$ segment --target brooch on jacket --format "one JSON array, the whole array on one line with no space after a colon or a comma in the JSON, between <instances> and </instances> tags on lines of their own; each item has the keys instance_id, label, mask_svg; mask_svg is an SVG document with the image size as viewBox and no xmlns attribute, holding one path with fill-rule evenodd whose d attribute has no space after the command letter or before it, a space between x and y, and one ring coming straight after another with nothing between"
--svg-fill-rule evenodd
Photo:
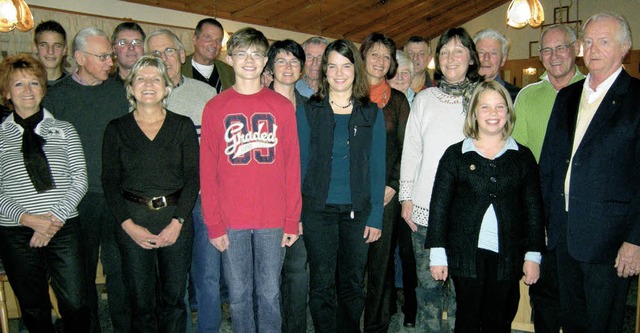
<instances>
[{"instance_id":1,"label":"brooch on jacket","mask_svg":"<svg viewBox=\"0 0 640 333\"><path fill-rule=\"evenodd\" d=\"M50 138L53 138L64 139L64 132L61 128L55 127L50 127L45 133L46 136Z\"/></svg>"}]
</instances>

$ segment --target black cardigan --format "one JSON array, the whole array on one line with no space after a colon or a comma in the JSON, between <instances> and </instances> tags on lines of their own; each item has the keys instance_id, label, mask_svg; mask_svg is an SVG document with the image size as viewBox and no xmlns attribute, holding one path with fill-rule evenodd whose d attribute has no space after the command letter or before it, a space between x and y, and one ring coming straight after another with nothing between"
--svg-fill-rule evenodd
<instances>
[{"instance_id":1,"label":"black cardigan","mask_svg":"<svg viewBox=\"0 0 640 333\"><path fill-rule=\"evenodd\" d=\"M462 153L462 141L449 147L441 159L437 172L430 206L429 223L426 244L428 248L442 247L446 249L450 275L471 278L476 278L476 255L480 230L483 217L489 206L493 204L498 223L498 239L499 245L498 280L519 279L522 275L522 266L524 262L524 254L529 251L542 251L544 246L543 212L537 164L530 150L518 143L518 150L508 150L501 156L493 160L486 159L475 152Z\"/></svg>"}]
</instances>

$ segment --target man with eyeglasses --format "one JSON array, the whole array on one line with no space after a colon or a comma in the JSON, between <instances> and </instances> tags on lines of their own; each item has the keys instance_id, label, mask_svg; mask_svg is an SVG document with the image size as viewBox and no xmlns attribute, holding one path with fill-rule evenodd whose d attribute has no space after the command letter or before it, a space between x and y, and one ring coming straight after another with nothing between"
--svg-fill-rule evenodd
<instances>
[{"instance_id":1,"label":"man with eyeglasses","mask_svg":"<svg viewBox=\"0 0 640 333\"><path fill-rule=\"evenodd\" d=\"M508 54L509 43L505 35L494 29L483 29L474 35L474 39L480 62L480 66L479 73L484 77L486 81L495 80L505 87L509 93L513 102L521 88L503 80L500 75L500 71L506 62Z\"/></svg>"},{"instance_id":2,"label":"man with eyeglasses","mask_svg":"<svg viewBox=\"0 0 640 333\"><path fill-rule=\"evenodd\" d=\"M411 90L417 93L425 89L433 86L433 82L427 70L427 67L433 56L432 55L429 42L423 37L414 35L409 38L403 49L404 51L413 63L413 77L410 86Z\"/></svg>"},{"instance_id":3,"label":"man with eyeglasses","mask_svg":"<svg viewBox=\"0 0 640 333\"><path fill-rule=\"evenodd\" d=\"M190 273L193 284L198 311L197 333L216 333L220 330L221 318L220 278L221 268L221 254L209 243L207 230L202 215L200 194L192 211L194 227L194 237L192 251L191 269ZM174 87L167 100L167 109L179 114L190 117L197 129L198 137L200 137L203 110L206 103L216 95L216 90L207 84L185 76L181 72L181 65L185 63L185 53L183 44L175 34L169 30L162 29L151 32L145 42L147 51L152 55L163 59L167 67L167 72L173 83ZM191 323L191 314L187 312L188 322ZM190 324L186 332L190 332Z\"/></svg>"},{"instance_id":4,"label":"man with eyeglasses","mask_svg":"<svg viewBox=\"0 0 640 333\"><path fill-rule=\"evenodd\" d=\"M134 22L122 22L114 29L111 40L113 45L113 50L116 55L116 59L117 68L114 77L123 84L133 65L144 53L144 44L145 34L141 26Z\"/></svg>"},{"instance_id":5,"label":"man with eyeglasses","mask_svg":"<svg viewBox=\"0 0 640 333\"><path fill-rule=\"evenodd\" d=\"M548 221L547 233L549 250L555 251L563 332L623 332L627 295L631 278L639 274L640 268L640 171L638 164L640 154L640 80L629 75L622 64L632 47L631 29L625 18L609 11L590 16L582 27L584 62L589 72L585 79L568 86L558 92L549 120L539 162L543 202Z\"/></svg>"},{"instance_id":6,"label":"man with eyeglasses","mask_svg":"<svg viewBox=\"0 0 640 333\"><path fill-rule=\"evenodd\" d=\"M540 156L549 118L558 92L563 88L585 78L574 62L579 51L579 47L574 29L566 25L557 24L545 28L540 35L540 59L546 70L540 77L540 81L528 85L521 90L516 99L514 106L517 120L512 135L518 142L529 147L538 161ZM557 273L555 266L555 251L547 251L543 256L540 269L540 277L537 283L529 287L529 292L534 312L534 324L536 332L560 332L560 309Z\"/></svg>"},{"instance_id":7,"label":"man with eyeglasses","mask_svg":"<svg viewBox=\"0 0 640 333\"><path fill-rule=\"evenodd\" d=\"M72 50L78 69L69 76L50 88L42 103L44 107L59 119L68 121L74 125L81 140L86 159L89 185L88 192L78 206L80 227L80 241L84 256L85 277L87 288L87 301L91 315L91 333L101 332L98 314L98 298L95 282L100 242L102 241L101 259L107 278L108 299L114 327L113 331L125 333L130 332L127 302L124 287L117 284L120 265L118 248L111 237L102 237L106 234L113 233L116 223L106 204L103 192L101 179L102 161L102 140L106 126L110 120L127 114L129 107L124 86L109 77L114 57L111 41L105 32L95 27L80 30L73 39Z\"/></svg>"},{"instance_id":8,"label":"man with eyeglasses","mask_svg":"<svg viewBox=\"0 0 640 333\"><path fill-rule=\"evenodd\" d=\"M47 73L47 86L50 87L68 75L63 68L63 62L66 55L67 49L66 31L58 22L50 20L39 23L35 29L33 51L44 66Z\"/></svg>"},{"instance_id":9,"label":"man with eyeglasses","mask_svg":"<svg viewBox=\"0 0 640 333\"><path fill-rule=\"evenodd\" d=\"M215 88L218 93L232 86L235 82L235 78L233 68L224 62L218 59L222 46L224 35L224 29L220 22L212 18L205 18L197 23L192 40L194 47L194 53L186 57L185 61L182 66L181 71L184 76L201 81Z\"/></svg>"},{"instance_id":10,"label":"man with eyeglasses","mask_svg":"<svg viewBox=\"0 0 640 333\"><path fill-rule=\"evenodd\" d=\"M329 43L325 38L317 36L308 39L302 44L305 54L304 76L296 82L296 90L303 96L308 98L317 92L319 87L322 59L324 51Z\"/></svg>"}]
</instances>

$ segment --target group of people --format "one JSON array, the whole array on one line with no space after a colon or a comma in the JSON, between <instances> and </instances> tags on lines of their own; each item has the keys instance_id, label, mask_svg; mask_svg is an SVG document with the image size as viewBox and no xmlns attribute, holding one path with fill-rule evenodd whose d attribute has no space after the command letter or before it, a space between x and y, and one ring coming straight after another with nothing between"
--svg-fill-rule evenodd
<instances>
[{"instance_id":1,"label":"group of people","mask_svg":"<svg viewBox=\"0 0 640 333\"><path fill-rule=\"evenodd\" d=\"M396 282L404 288L404 326L420 332L509 332L518 307L520 279L530 286L536 332L620 332L629 277L640 273L640 221L635 220L639 202L640 105L636 97L640 82L626 73L621 62L631 48L630 28L622 16L602 12L587 19L582 30L586 76L574 65L579 46L574 29L557 23L542 30L540 58L546 70L539 81L521 90L499 77L507 58L508 40L498 31L486 28L472 37L464 28L450 28L441 35L435 50L436 79L426 71L432 50L424 37L412 36L400 52L393 40L380 32L367 35L358 48L349 40L312 37L301 45L289 39L269 43L263 33L253 28L239 29L228 40L226 62L217 59L222 48L223 26L211 17L198 22L193 35L194 53L188 56L180 39L168 29L146 33L134 21L118 24L111 37L98 28L84 28L73 39L71 52L78 68L68 74L61 68L67 48L66 33L56 21L43 22L35 29L34 56L8 56L0 65L0 94L11 112L0 126L0 256L20 304L25 326L32 332L53 332L48 291L49 279L57 297L66 332L100 332L95 283L98 256L106 272L109 307L114 332L191 332L191 305L198 306L197 332L219 332L222 303L229 303L234 332L306 332L308 307L316 332L386 332L396 308ZM396 250L403 276L396 281Z\"/></svg>"}]
</instances>

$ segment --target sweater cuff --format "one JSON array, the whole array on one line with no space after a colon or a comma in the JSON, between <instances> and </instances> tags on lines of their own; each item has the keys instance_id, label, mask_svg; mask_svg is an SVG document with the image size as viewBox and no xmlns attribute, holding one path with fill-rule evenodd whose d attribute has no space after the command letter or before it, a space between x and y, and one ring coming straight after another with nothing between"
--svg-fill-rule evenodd
<instances>
[{"instance_id":1,"label":"sweater cuff","mask_svg":"<svg viewBox=\"0 0 640 333\"><path fill-rule=\"evenodd\" d=\"M435 247L437 248L431 248L429 259L430 261L429 266L448 266L448 263L445 248L439 247Z\"/></svg>"}]
</instances>

